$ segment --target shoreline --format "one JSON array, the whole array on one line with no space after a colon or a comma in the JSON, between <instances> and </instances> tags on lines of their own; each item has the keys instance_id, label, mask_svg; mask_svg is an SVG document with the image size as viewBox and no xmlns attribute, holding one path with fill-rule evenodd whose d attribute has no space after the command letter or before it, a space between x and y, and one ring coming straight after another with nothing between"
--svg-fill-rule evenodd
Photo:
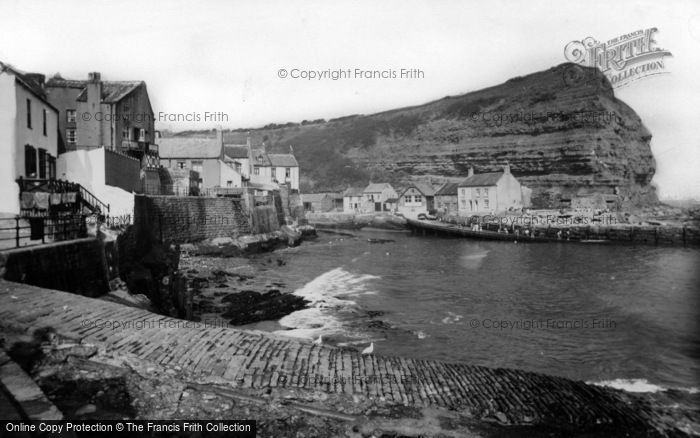
<instances>
[{"instance_id":1,"label":"shoreline","mask_svg":"<svg viewBox=\"0 0 700 438\"><path fill-rule=\"evenodd\" d=\"M77 401L68 392L48 393L67 419L107 418L110 413L121 418L223 418L237 415L258 420L267 431L284 432L289 425L277 423L282 418L298 417L295 424L308 434L329 426L340 433L385 434L398 433L408 426L445 418L424 431L422 435L501 436L505 433L565 434L571 436L603 433L609 436L623 436L631 432L650 435L689 434L689 418L666 408L651 405L644 397L553 376L516 370L377 355L364 356L353 350L311 344L280 336L228 328L116 330L103 326L88 327L74 322L76 314L93 321L107 310L115 318L173 322L179 321L145 311L67 293L0 281L0 296L10 302L0 325L9 345L26 345L9 355L18 361L31 345L44 352L43 365L24 363L44 391L81 383ZM39 333L37 321L51 321L50 338ZM332 417L332 412L344 412L348 418ZM294 360L300 355L307 360Z\"/></svg>"}]
</instances>

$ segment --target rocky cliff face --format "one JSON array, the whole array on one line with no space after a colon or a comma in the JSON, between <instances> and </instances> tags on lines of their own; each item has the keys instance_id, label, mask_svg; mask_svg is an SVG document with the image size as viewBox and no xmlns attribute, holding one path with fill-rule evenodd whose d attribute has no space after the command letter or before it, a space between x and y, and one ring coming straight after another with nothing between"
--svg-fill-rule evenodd
<instances>
[{"instance_id":1,"label":"rocky cliff face","mask_svg":"<svg viewBox=\"0 0 700 438\"><path fill-rule=\"evenodd\" d=\"M383 179L399 184L410 179L457 180L465 177L471 165L477 173L497 170L508 162L513 173L525 185L533 189L533 202L538 206L557 206L559 199L595 193L619 194L639 206L657 201L651 181L655 171L655 164L650 147L651 136L634 110L615 97L609 83L599 71L570 64L563 64L549 70L511 79L504 84L459 96L449 97L423 105L366 116L351 116L326 122L320 121L265 127L252 135L265 141L270 148L286 150L293 144L302 169L307 189L341 189L348 185ZM232 141L244 142L244 132L229 133Z\"/></svg>"}]
</instances>

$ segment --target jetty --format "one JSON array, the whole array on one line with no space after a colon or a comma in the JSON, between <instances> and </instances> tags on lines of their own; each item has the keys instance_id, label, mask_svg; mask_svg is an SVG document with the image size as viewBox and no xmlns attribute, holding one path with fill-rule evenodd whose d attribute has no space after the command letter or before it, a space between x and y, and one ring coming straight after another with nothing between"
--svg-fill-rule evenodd
<instances>
[{"instance_id":1,"label":"jetty","mask_svg":"<svg viewBox=\"0 0 700 438\"><path fill-rule=\"evenodd\" d=\"M441 235L476 239L541 243L552 242L559 242L589 244L627 243L633 244L681 246L700 246L700 229L696 226L669 226L624 224L606 225L558 225L536 224L529 225L518 223L514 226L510 225L500 226L494 223L486 223L475 229L470 226L432 220L406 219L406 225L414 234L431 235Z\"/></svg>"},{"instance_id":2,"label":"jetty","mask_svg":"<svg viewBox=\"0 0 700 438\"><path fill-rule=\"evenodd\" d=\"M414 233L445 235L449 235L476 239L508 241L547 242L559 241L562 239L553 238L543 235L527 234L520 232L516 233L481 229L477 230L466 226L431 220L427 220L407 219L407 227ZM607 242L607 240L602 240L598 243ZM585 242L585 240L577 240L580 242Z\"/></svg>"}]
</instances>

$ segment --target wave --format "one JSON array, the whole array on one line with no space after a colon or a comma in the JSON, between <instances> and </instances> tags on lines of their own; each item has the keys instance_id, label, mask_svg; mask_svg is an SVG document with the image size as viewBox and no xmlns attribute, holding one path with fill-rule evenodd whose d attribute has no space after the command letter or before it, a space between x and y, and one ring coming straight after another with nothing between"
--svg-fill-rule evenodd
<instances>
[{"instance_id":1,"label":"wave","mask_svg":"<svg viewBox=\"0 0 700 438\"><path fill-rule=\"evenodd\" d=\"M671 390L686 392L690 394L695 394L700 392L699 388L691 387L687 388L675 387L666 387L651 383L645 379L614 379L597 382L586 382L598 386L610 387L616 389L623 390L627 392L640 393L652 393L663 392Z\"/></svg>"},{"instance_id":2,"label":"wave","mask_svg":"<svg viewBox=\"0 0 700 438\"><path fill-rule=\"evenodd\" d=\"M353 274L341 268L336 268L319 276L293 293L303 298L310 302L310 308L300 310L284 317L278 321L281 325L290 329L275 332L287 336L307 338L314 338L321 334L326 335L339 334L348 335L339 316L346 312L352 312L357 304L347 297L375 293L367 288L367 282L381 277Z\"/></svg>"},{"instance_id":3,"label":"wave","mask_svg":"<svg viewBox=\"0 0 700 438\"><path fill-rule=\"evenodd\" d=\"M463 317L463 315L459 315L450 311L448 311L448 316L444 318L440 321L444 324L451 324L458 323Z\"/></svg>"}]
</instances>

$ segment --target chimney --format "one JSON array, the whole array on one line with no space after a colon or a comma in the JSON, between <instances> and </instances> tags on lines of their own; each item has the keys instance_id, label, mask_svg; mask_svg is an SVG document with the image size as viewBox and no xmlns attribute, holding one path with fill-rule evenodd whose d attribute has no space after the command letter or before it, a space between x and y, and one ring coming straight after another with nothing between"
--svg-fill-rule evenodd
<instances>
[{"instance_id":1,"label":"chimney","mask_svg":"<svg viewBox=\"0 0 700 438\"><path fill-rule=\"evenodd\" d=\"M45 79L45 75L38 73L26 73L24 76L25 80L28 82L39 91L40 91L44 94Z\"/></svg>"},{"instance_id":2,"label":"chimney","mask_svg":"<svg viewBox=\"0 0 700 438\"><path fill-rule=\"evenodd\" d=\"M472 177L474 174L474 170L472 166L471 165L468 169L468 173L467 177Z\"/></svg>"},{"instance_id":3,"label":"chimney","mask_svg":"<svg viewBox=\"0 0 700 438\"><path fill-rule=\"evenodd\" d=\"M103 123L91 123L89 120L95 120L94 115L101 111L102 82L100 73L96 72L92 72L88 74L88 82L86 87L87 97L86 101L87 105L87 111L93 115L92 119L88 118L87 124L97 129L88 128L86 131L86 144L92 146L100 146L104 144L103 137ZM79 117L78 120L81 124L83 119ZM79 131L81 130L79 125Z\"/></svg>"},{"instance_id":4,"label":"chimney","mask_svg":"<svg viewBox=\"0 0 700 438\"><path fill-rule=\"evenodd\" d=\"M510 174L510 167L509 163L506 163L503 167L504 174Z\"/></svg>"},{"instance_id":5,"label":"chimney","mask_svg":"<svg viewBox=\"0 0 700 438\"><path fill-rule=\"evenodd\" d=\"M294 151L292 145L289 145L289 151L292 156L294 153Z\"/></svg>"},{"instance_id":6,"label":"chimney","mask_svg":"<svg viewBox=\"0 0 700 438\"><path fill-rule=\"evenodd\" d=\"M223 131L221 127L217 127L216 130L216 142L220 149L220 158L223 159L224 149Z\"/></svg>"}]
</instances>

